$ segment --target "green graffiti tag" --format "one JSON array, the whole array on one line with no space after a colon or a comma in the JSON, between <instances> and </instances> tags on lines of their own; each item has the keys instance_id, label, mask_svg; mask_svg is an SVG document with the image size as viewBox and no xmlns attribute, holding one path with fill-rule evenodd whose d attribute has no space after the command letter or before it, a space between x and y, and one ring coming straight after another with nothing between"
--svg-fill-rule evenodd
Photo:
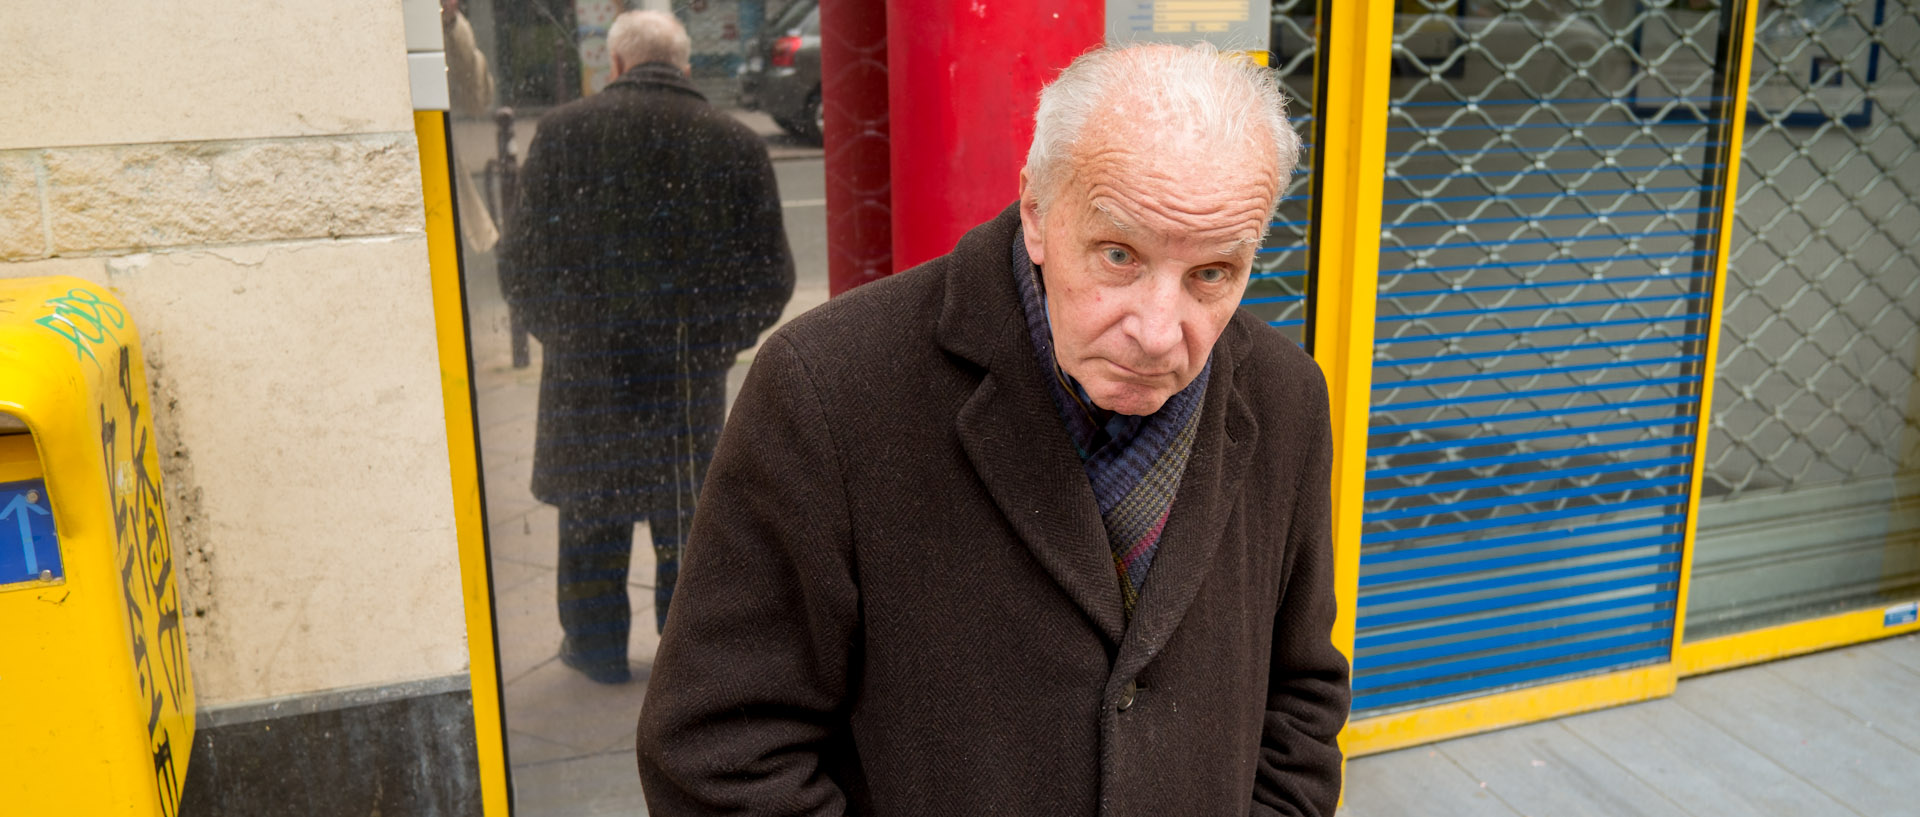
<instances>
[{"instance_id":1,"label":"green graffiti tag","mask_svg":"<svg viewBox=\"0 0 1920 817\"><path fill-rule=\"evenodd\" d=\"M52 313L37 319L36 323L46 328L70 342L74 347L76 360L89 360L104 370L92 347L96 345L108 344L119 345L116 330L126 328L126 318L123 310L89 290L76 288L69 291L66 295L48 299L44 305L52 309Z\"/></svg>"}]
</instances>

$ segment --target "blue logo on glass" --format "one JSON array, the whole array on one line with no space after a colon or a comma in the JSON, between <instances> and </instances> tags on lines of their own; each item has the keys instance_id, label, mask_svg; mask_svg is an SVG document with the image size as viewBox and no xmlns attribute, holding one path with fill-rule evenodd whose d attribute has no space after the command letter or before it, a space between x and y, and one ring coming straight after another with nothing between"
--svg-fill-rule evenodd
<instances>
[{"instance_id":1,"label":"blue logo on glass","mask_svg":"<svg viewBox=\"0 0 1920 817\"><path fill-rule=\"evenodd\" d=\"M58 579L65 577L45 484L40 479L16 482L0 483L0 586L22 582Z\"/></svg>"}]
</instances>

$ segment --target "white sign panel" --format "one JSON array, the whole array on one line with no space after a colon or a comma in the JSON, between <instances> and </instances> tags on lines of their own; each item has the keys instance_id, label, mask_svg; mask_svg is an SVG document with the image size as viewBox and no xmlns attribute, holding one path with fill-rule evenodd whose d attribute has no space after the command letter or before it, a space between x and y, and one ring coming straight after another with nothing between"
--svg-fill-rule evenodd
<instances>
[{"instance_id":1,"label":"white sign panel","mask_svg":"<svg viewBox=\"0 0 1920 817\"><path fill-rule=\"evenodd\" d=\"M1106 4L1106 36L1109 43L1150 42L1188 43L1207 41L1224 51L1265 51L1269 49L1271 0L1109 0Z\"/></svg>"}]
</instances>

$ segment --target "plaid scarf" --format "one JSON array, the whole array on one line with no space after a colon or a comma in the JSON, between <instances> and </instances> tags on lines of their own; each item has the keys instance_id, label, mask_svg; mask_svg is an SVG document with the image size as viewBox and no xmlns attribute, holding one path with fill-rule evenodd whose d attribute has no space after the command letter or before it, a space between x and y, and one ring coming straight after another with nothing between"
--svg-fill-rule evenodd
<instances>
[{"instance_id":1,"label":"plaid scarf","mask_svg":"<svg viewBox=\"0 0 1920 817\"><path fill-rule=\"evenodd\" d=\"M1047 377L1055 406L1083 463L1105 525L1128 620L1138 602L1192 448L1211 367L1210 359L1194 381L1166 401L1157 413L1143 417L1117 414L1098 408L1079 384L1058 367L1039 271L1027 255L1021 233L1016 231L1011 251L1014 271L1037 360Z\"/></svg>"}]
</instances>

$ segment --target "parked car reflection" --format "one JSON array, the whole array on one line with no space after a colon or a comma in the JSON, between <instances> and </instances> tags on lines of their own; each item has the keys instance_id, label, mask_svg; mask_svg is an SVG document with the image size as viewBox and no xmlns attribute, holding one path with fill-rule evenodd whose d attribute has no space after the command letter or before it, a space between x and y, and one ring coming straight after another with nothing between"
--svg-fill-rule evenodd
<instances>
[{"instance_id":1,"label":"parked car reflection","mask_svg":"<svg viewBox=\"0 0 1920 817\"><path fill-rule=\"evenodd\" d=\"M801 139L817 144L822 140L823 122L821 86L819 5L817 0L800 0L787 9L747 46L747 58L740 73L741 103L745 108L763 110L786 131Z\"/></svg>"}]
</instances>

